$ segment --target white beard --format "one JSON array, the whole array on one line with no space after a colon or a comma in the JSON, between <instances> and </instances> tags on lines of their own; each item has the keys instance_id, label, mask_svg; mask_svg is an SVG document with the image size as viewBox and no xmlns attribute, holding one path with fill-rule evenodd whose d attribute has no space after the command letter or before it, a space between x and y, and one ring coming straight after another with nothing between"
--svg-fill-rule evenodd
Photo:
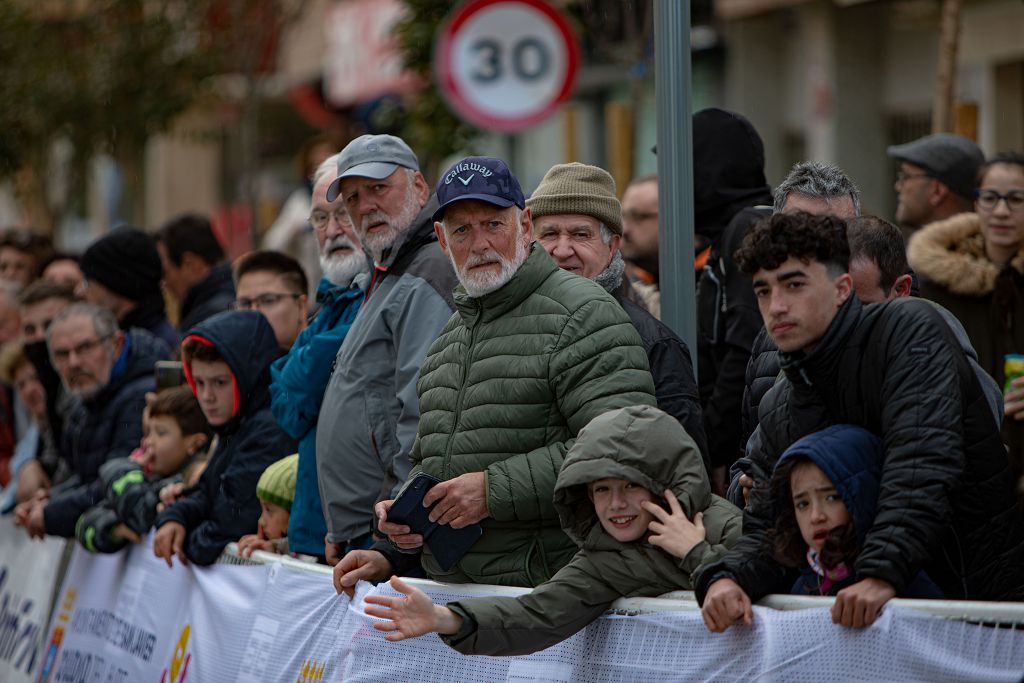
<instances>
[{"instance_id":1,"label":"white beard","mask_svg":"<svg viewBox=\"0 0 1024 683\"><path fill-rule=\"evenodd\" d=\"M363 217L361 223L360 238L364 246L371 254L376 262L380 262L384 251L392 246L400 234L408 230L421 209L412 197L410 192L409 200L397 216L392 217L379 210L373 212ZM369 224L383 221L388 226L373 234L367 232Z\"/></svg>"},{"instance_id":2,"label":"white beard","mask_svg":"<svg viewBox=\"0 0 1024 683\"><path fill-rule=\"evenodd\" d=\"M450 251L449 257L456 272L459 280L469 296L475 298L483 296L496 290L509 282L527 258L528 250L521 234L517 234L515 255L510 259L506 259L496 251L490 251L482 255L471 255L460 268L456 265ZM469 269L474 266L494 262L501 263L499 272L488 271L477 273L470 273Z\"/></svg>"},{"instance_id":3,"label":"white beard","mask_svg":"<svg viewBox=\"0 0 1024 683\"><path fill-rule=\"evenodd\" d=\"M349 285L355 276L368 269L365 253L357 247L345 235L340 235L335 238L326 242L320 251L319 260L323 276L335 286ZM352 250L348 253L331 256L330 251L339 246L347 246Z\"/></svg>"}]
</instances>

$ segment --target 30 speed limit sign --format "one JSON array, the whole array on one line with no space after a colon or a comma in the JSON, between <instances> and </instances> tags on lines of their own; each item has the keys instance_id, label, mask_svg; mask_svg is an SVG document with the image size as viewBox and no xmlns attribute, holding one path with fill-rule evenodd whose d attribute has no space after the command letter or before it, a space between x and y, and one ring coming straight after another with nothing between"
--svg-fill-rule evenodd
<instances>
[{"instance_id":1,"label":"30 speed limit sign","mask_svg":"<svg viewBox=\"0 0 1024 683\"><path fill-rule=\"evenodd\" d=\"M570 92L578 67L579 49L570 25L560 13L542 0L470 0L452 13L441 30L434 56L434 70L440 89L451 106L461 118L481 128L510 132L529 126L547 117Z\"/></svg>"}]
</instances>

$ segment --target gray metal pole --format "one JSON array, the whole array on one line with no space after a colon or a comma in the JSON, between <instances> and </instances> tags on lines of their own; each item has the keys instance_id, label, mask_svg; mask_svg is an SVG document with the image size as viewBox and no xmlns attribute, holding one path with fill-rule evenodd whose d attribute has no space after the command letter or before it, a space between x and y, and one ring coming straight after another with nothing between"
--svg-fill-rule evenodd
<instances>
[{"instance_id":1,"label":"gray metal pole","mask_svg":"<svg viewBox=\"0 0 1024 683\"><path fill-rule=\"evenodd\" d=\"M694 229L691 107L690 0L654 0L655 58L655 75L657 118L657 161L659 181L659 278L662 320L686 342L691 352L695 372L697 368L695 279L694 274Z\"/></svg>"}]
</instances>

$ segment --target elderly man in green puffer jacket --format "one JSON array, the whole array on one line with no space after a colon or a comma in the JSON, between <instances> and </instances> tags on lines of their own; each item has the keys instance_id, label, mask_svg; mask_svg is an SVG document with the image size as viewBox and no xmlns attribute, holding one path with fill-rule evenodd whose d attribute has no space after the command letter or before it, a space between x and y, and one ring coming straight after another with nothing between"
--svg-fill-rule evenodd
<instances>
[{"instance_id":1,"label":"elderly man in green puffer jacket","mask_svg":"<svg viewBox=\"0 0 1024 683\"><path fill-rule=\"evenodd\" d=\"M389 537L368 551L350 551L334 570L335 588L350 593L357 580L379 580L411 570L418 559L429 576L438 581L533 586L543 583L568 562L577 548L561 529L553 501L555 482L564 458L579 431L595 417L615 408L655 404L653 381L639 335L620 306L599 284L559 269L543 249L533 244L533 226L519 183L501 160L472 156L455 164L438 180L435 227L441 247L451 259L461 284L455 291L457 310L426 354L419 380L420 424L411 456L411 478L422 471L442 480L425 495L424 505L435 504L430 520L460 528L480 522L485 533L452 569L446 572L408 527L386 522L391 500L376 504L380 531Z\"/></svg>"}]
</instances>

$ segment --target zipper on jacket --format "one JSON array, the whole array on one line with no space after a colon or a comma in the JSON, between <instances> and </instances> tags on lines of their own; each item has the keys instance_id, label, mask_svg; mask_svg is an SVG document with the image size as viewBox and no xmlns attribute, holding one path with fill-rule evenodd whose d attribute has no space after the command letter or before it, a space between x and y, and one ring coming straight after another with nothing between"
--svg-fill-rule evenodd
<instances>
[{"instance_id":1,"label":"zipper on jacket","mask_svg":"<svg viewBox=\"0 0 1024 683\"><path fill-rule=\"evenodd\" d=\"M442 473L442 479L449 479L449 467L451 455L451 448L453 440L458 428L462 407L463 397L468 377L468 371L471 365L472 361L471 355L474 347L476 332L479 326L479 318L470 330L470 336L467 351L467 358L462 370L462 376L459 385L453 422L452 430L447 441L443 456Z\"/></svg>"},{"instance_id":2,"label":"zipper on jacket","mask_svg":"<svg viewBox=\"0 0 1024 683\"><path fill-rule=\"evenodd\" d=\"M721 283L716 275L713 267L706 264L704 268L705 274L714 284L716 291L715 296L714 317L709 342L710 344L714 345L718 343L718 335L720 315L725 312L726 306Z\"/></svg>"}]
</instances>

